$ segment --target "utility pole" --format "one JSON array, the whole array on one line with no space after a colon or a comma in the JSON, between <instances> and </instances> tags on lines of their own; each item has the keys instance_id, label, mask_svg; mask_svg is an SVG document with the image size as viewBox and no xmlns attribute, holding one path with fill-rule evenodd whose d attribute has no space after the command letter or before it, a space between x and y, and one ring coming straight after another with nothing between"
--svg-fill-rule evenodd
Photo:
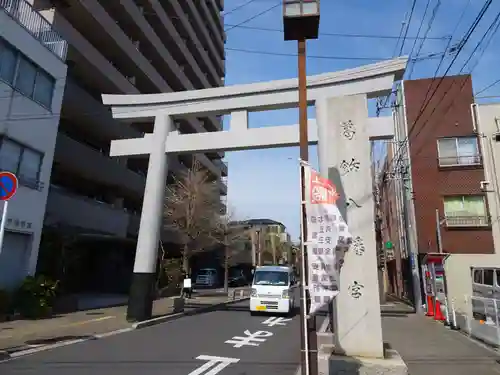
<instances>
[{"instance_id":1,"label":"utility pole","mask_svg":"<svg viewBox=\"0 0 500 375\"><path fill-rule=\"evenodd\" d=\"M256 267L258 263L257 254L257 231L252 229L251 234L251 241L252 261L252 265L254 269Z\"/></svg>"},{"instance_id":2,"label":"utility pole","mask_svg":"<svg viewBox=\"0 0 500 375\"><path fill-rule=\"evenodd\" d=\"M404 110L405 105L403 100L397 99L396 107L399 110L394 110L396 124L394 141L391 145L393 158L397 157L393 174L396 186L396 199L398 215L398 227L400 227L400 249L405 248L411 271L411 281L413 300L415 311L420 314L423 310L422 303L421 287L418 256L418 241L416 240L415 223L415 214L413 198L413 190L409 160L409 143L405 141L408 134L408 130ZM399 98L398 94L395 98Z\"/></svg>"},{"instance_id":3,"label":"utility pole","mask_svg":"<svg viewBox=\"0 0 500 375\"><path fill-rule=\"evenodd\" d=\"M441 230L441 225L439 213L439 209L436 209L436 227L437 243L438 253L443 253L442 243Z\"/></svg>"},{"instance_id":4,"label":"utility pole","mask_svg":"<svg viewBox=\"0 0 500 375\"><path fill-rule=\"evenodd\" d=\"M285 41L296 40L298 49L298 85L299 107L299 136L300 160L307 163L309 159L308 147L307 88L306 57L306 39L317 39L319 31L320 9L319 0L283 0L283 9L284 37ZM302 281L300 285L301 337L301 367L302 375L318 375L316 320L314 316L307 316L311 305L309 289L307 290L308 271L307 252L304 250L302 254ZM302 249L306 250L305 243L307 239L307 219L305 215L304 203L301 201L302 223ZM301 197L305 197L305 182L304 169L301 164L300 171L302 192Z\"/></svg>"},{"instance_id":5,"label":"utility pole","mask_svg":"<svg viewBox=\"0 0 500 375\"><path fill-rule=\"evenodd\" d=\"M256 241L257 259L257 265L259 266L263 265L261 263L262 258L261 255L261 243L260 234L261 230L260 228L256 230L256 235L257 239Z\"/></svg>"}]
</instances>

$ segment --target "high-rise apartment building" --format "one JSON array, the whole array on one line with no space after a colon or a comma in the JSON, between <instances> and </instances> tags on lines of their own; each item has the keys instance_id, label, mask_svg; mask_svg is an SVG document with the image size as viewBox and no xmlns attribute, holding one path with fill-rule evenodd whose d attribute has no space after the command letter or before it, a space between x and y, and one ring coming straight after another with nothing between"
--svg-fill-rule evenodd
<instances>
[{"instance_id":1,"label":"high-rise apartment building","mask_svg":"<svg viewBox=\"0 0 500 375\"><path fill-rule=\"evenodd\" d=\"M55 122L59 124L50 180L45 181L45 193L47 201L44 224L46 228L70 228L81 233L101 235L118 238L133 238L137 236L148 162L147 158L112 158L108 155L112 139L135 138L152 131L152 123L120 123L113 120L109 109L102 104L101 94L142 94L201 89L222 86L224 81L225 67L223 19L221 15L223 4L221 0L174 0L170 1L148 0L0 0L0 4L18 4L31 7L42 15L45 23L66 41L65 47L67 70L66 83L57 81L56 86L61 92L65 86L61 109L55 108L52 113L60 115ZM226 195L227 166L222 160L224 152L194 155L202 166L211 172L213 179L218 182L222 196ZM177 121L177 129L183 133L218 131L222 129L221 118L213 116L206 118L190 118ZM174 174L189 168L193 162L193 156L170 156L168 181L172 180ZM58 66L53 62L51 70ZM170 241L166 233L165 243Z\"/></svg>"},{"instance_id":2,"label":"high-rise apartment building","mask_svg":"<svg viewBox=\"0 0 500 375\"><path fill-rule=\"evenodd\" d=\"M68 42L68 76L63 103L47 210L46 224L68 224L93 232L125 237L137 235L148 158L109 158L110 141L114 139L140 137L142 133L152 131L152 124L125 124L114 121L108 108L103 106L100 97L102 93L128 94L153 93L209 88L222 85L224 74L224 34L219 4L214 1L186 1L131 0L115 1L93 0L64 0L50 1L35 0L34 4L51 22L53 26ZM184 133L189 133L221 130L222 123L218 117L194 118L178 121L178 129ZM221 161L222 153L196 155L201 164L213 173L214 179L219 179L227 174L227 168ZM172 156L169 161L171 173L180 172L191 165L192 157ZM227 186L221 180L220 185L221 194L226 194Z\"/></svg>"},{"instance_id":3,"label":"high-rise apartment building","mask_svg":"<svg viewBox=\"0 0 500 375\"><path fill-rule=\"evenodd\" d=\"M65 59L67 44L45 19L26 2L19 0L0 0L0 170L12 172L18 176L19 187L17 192L9 202L5 226L6 230L0 252L0 288L9 288L14 286L26 275L35 272L46 204L48 195L62 99L66 77Z\"/></svg>"}]
</instances>

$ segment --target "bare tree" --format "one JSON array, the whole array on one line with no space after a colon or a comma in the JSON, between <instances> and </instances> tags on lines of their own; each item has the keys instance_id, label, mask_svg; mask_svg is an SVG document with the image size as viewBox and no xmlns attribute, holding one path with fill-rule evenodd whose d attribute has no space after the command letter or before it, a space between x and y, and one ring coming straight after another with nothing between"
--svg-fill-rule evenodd
<instances>
[{"instance_id":1,"label":"bare tree","mask_svg":"<svg viewBox=\"0 0 500 375\"><path fill-rule=\"evenodd\" d=\"M201 168L199 162L195 160L192 167L186 172L176 176L174 182L166 187L164 210L164 227L169 230L174 231L182 245L182 267L185 273L190 272L190 260L193 254L204 251L213 246L213 233L217 231L221 207L219 190L216 182L210 180L209 173Z\"/></svg>"},{"instance_id":2,"label":"bare tree","mask_svg":"<svg viewBox=\"0 0 500 375\"><path fill-rule=\"evenodd\" d=\"M246 244L248 244L250 240L250 234L248 225L246 225L244 221L239 221L235 219L234 211L232 212L229 211L219 217L216 231L212 234L213 241L217 243L223 247L223 251L222 262L224 270L224 290L227 294L229 286L229 268L235 264L235 260L237 256L242 254L248 250Z\"/></svg>"}]
</instances>

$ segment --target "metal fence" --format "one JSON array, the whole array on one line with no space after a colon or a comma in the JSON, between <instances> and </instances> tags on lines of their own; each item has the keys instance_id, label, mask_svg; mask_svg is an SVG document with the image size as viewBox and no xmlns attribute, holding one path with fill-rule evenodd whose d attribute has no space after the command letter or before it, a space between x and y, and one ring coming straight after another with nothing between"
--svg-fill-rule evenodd
<instances>
[{"instance_id":1,"label":"metal fence","mask_svg":"<svg viewBox=\"0 0 500 375\"><path fill-rule=\"evenodd\" d=\"M67 43L52 27L51 23L36 10L25 0L0 0L0 12L2 9L21 25L42 44L64 61L66 57L68 47Z\"/></svg>"},{"instance_id":2,"label":"metal fence","mask_svg":"<svg viewBox=\"0 0 500 375\"><path fill-rule=\"evenodd\" d=\"M454 325L467 333L474 338L479 339L493 346L500 346L500 300L473 296L467 298L467 312L455 312L453 308L448 307L450 318L455 317L452 321Z\"/></svg>"}]
</instances>

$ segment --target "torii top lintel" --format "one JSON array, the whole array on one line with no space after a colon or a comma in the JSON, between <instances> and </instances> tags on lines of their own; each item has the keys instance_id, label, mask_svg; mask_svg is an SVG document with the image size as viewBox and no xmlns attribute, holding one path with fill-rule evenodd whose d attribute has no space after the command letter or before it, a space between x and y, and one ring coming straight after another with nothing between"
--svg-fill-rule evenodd
<instances>
[{"instance_id":1,"label":"torii top lintel","mask_svg":"<svg viewBox=\"0 0 500 375\"><path fill-rule=\"evenodd\" d=\"M161 114L167 114L173 116L191 116L222 115L237 110L257 111L297 107L298 103L298 79L286 79L260 83L227 86L197 90L156 94L126 95L102 95L103 104L112 106L112 114L115 119L126 119L153 118ZM406 56L397 58L342 71L311 76L307 78L309 103L314 103L317 98L361 94L366 94L369 99L389 94L395 80L402 79L408 60Z\"/></svg>"}]
</instances>

